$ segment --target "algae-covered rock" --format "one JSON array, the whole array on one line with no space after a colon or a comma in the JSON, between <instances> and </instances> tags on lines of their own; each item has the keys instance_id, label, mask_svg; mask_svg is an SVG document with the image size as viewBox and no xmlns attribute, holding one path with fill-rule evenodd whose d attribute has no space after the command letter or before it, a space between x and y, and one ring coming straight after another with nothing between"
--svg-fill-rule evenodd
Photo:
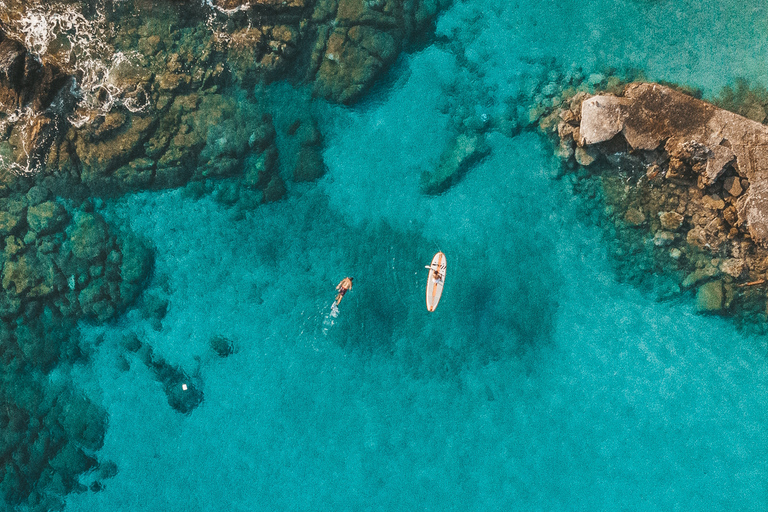
<instances>
[{"instance_id":1,"label":"algae-covered rock","mask_svg":"<svg viewBox=\"0 0 768 512\"><path fill-rule=\"evenodd\" d=\"M315 181L324 175L326 170L320 150L314 146L307 146L300 149L297 161L293 173L293 181L298 182Z\"/></svg>"},{"instance_id":2,"label":"algae-covered rock","mask_svg":"<svg viewBox=\"0 0 768 512\"><path fill-rule=\"evenodd\" d=\"M5 290L13 289L18 296L29 292L33 296L47 295L53 292L55 288L55 281L57 274L57 270L51 258L46 255L39 255L33 251L25 253L17 259L6 261L3 267L2 283Z\"/></svg>"},{"instance_id":3,"label":"algae-covered rock","mask_svg":"<svg viewBox=\"0 0 768 512\"><path fill-rule=\"evenodd\" d=\"M285 183L278 174L273 175L263 192L264 194L264 202L273 202L282 199L286 193Z\"/></svg>"},{"instance_id":4,"label":"algae-covered rock","mask_svg":"<svg viewBox=\"0 0 768 512\"><path fill-rule=\"evenodd\" d=\"M469 134L463 133L453 139L441 156L440 162L434 171L422 173L421 186L423 192L429 194L440 194L455 184L470 167L489 154L490 148L485 142L483 135L474 133Z\"/></svg>"},{"instance_id":5,"label":"algae-covered rock","mask_svg":"<svg viewBox=\"0 0 768 512\"><path fill-rule=\"evenodd\" d=\"M103 139L97 135L89 133L90 126L82 128L75 139L75 148L82 165L80 178L87 185L94 185L120 166L125 164L132 158L141 154L143 150L143 145L151 135L156 126L157 119L150 116L132 116L129 121L107 139Z\"/></svg>"},{"instance_id":6,"label":"algae-covered rock","mask_svg":"<svg viewBox=\"0 0 768 512\"><path fill-rule=\"evenodd\" d=\"M100 215L84 212L80 212L75 217L75 225L70 234L69 239L71 243L71 250L75 257L87 260L91 260L95 259L104 253L108 235L108 229L105 221Z\"/></svg>"},{"instance_id":7,"label":"algae-covered rock","mask_svg":"<svg viewBox=\"0 0 768 512\"><path fill-rule=\"evenodd\" d=\"M29 207L27 211L27 222L30 228L38 234L47 234L55 231L62 227L68 220L68 216L64 207L53 201L47 201L38 205Z\"/></svg>"},{"instance_id":8,"label":"algae-covered rock","mask_svg":"<svg viewBox=\"0 0 768 512\"><path fill-rule=\"evenodd\" d=\"M0 236L6 236L14 232L16 228L19 224L21 220L18 214L14 214L6 211L0 211Z\"/></svg>"},{"instance_id":9,"label":"algae-covered rock","mask_svg":"<svg viewBox=\"0 0 768 512\"><path fill-rule=\"evenodd\" d=\"M715 313L721 311L723 307L723 288L722 281L718 280L708 282L700 286L696 295L696 310L701 313Z\"/></svg>"},{"instance_id":10,"label":"algae-covered rock","mask_svg":"<svg viewBox=\"0 0 768 512\"><path fill-rule=\"evenodd\" d=\"M143 242L135 236L127 235L119 242L122 258L122 262L120 266L120 274L121 278L120 287L120 296L122 304L127 304L133 301L141 290L144 281L150 272L152 263L152 253L149 247Z\"/></svg>"},{"instance_id":11,"label":"algae-covered rock","mask_svg":"<svg viewBox=\"0 0 768 512\"><path fill-rule=\"evenodd\" d=\"M260 153L253 154L245 160L245 170L243 178L243 182L247 186L255 188L263 188L267 186L273 176L277 174L277 150L271 146Z\"/></svg>"},{"instance_id":12,"label":"algae-covered rock","mask_svg":"<svg viewBox=\"0 0 768 512\"><path fill-rule=\"evenodd\" d=\"M315 92L320 96L345 103L355 101L381 71L393 61L399 49L399 42L389 33L373 26L354 26L350 28L337 27L332 31L326 42L324 55L316 75Z\"/></svg>"}]
</instances>

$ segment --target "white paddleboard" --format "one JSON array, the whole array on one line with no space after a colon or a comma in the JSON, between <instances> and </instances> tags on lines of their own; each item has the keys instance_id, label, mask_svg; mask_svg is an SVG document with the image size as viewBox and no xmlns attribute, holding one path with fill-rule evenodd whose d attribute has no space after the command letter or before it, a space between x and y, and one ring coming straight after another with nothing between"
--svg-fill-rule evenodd
<instances>
[{"instance_id":1,"label":"white paddleboard","mask_svg":"<svg viewBox=\"0 0 768 512\"><path fill-rule=\"evenodd\" d=\"M445 256L442 252L438 252L433 258L430 266L426 267L429 271L426 293L426 302L428 311L433 312L437 306L442 294L446 272L446 260ZM435 270L437 270L438 276L435 276Z\"/></svg>"}]
</instances>

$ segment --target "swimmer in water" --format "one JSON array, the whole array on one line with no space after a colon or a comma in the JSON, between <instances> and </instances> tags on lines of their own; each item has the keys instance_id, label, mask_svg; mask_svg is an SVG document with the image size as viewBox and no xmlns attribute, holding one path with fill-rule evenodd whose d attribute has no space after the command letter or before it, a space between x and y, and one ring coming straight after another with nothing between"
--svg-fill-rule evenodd
<instances>
[{"instance_id":1,"label":"swimmer in water","mask_svg":"<svg viewBox=\"0 0 768 512\"><path fill-rule=\"evenodd\" d=\"M340 293L338 293L335 300L335 304L338 305L341 301L343 297L346 293L348 291L352 288L353 284L353 277L346 277L336 286L336 290Z\"/></svg>"}]
</instances>

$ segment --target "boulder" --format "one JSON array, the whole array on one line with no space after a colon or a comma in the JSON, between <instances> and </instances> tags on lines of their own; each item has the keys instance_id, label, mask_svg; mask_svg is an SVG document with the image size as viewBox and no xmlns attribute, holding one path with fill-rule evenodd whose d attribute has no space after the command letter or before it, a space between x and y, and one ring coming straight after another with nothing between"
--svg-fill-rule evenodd
<instances>
[{"instance_id":1,"label":"boulder","mask_svg":"<svg viewBox=\"0 0 768 512\"><path fill-rule=\"evenodd\" d=\"M663 229L671 231L675 231L680 228L684 220L684 216L676 212L672 211L659 213L659 218Z\"/></svg>"},{"instance_id":2,"label":"boulder","mask_svg":"<svg viewBox=\"0 0 768 512\"><path fill-rule=\"evenodd\" d=\"M724 297L722 281L716 280L705 283L698 288L696 296L696 310L700 313L716 313L721 311L723 307L723 301Z\"/></svg>"},{"instance_id":3,"label":"boulder","mask_svg":"<svg viewBox=\"0 0 768 512\"><path fill-rule=\"evenodd\" d=\"M31 230L38 234L44 234L51 233L61 228L68 220L68 216L64 207L53 201L47 201L35 206L29 207L27 211L27 221Z\"/></svg>"},{"instance_id":4,"label":"boulder","mask_svg":"<svg viewBox=\"0 0 768 512\"><path fill-rule=\"evenodd\" d=\"M667 246L673 243L675 239L675 235L668 231L657 231L654 236L653 241L654 245L658 247Z\"/></svg>"},{"instance_id":5,"label":"boulder","mask_svg":"<svg viewBox=\"0 0 768 512\"><path fill-rule=\"evenodd\" d=\"M639 226L646 222L646 218L644 214L641 210L635 208L629 208L624 215L624 219L627 224L631 226Z\"/></svg>"},{"instance_id":6,"label":"boulder","mask_svg":"<svg viewBox=\"0 0 768 512\"><path fill-rule=\"evenodd\" d=\"M234 343L229 339L223 336L219 335L214 335L210 340L210 345L213 350L217 354L221 357L226 357L234 353Z\"/></svg>"},{"instance_id":7,"label":"boulder","mask_svg":"<svg viewBox=\"0 0 768 512\"><path fill-rule=\"evenodd\" d=\"M6 236L14 231L19 224L21 220L20 215L5 211L0 210L0 236Z\"/></svg>"},{"instance_id":8,"label":"boulder","mask_svg":"<svg viewBox=\"0 0 768 512\"><path fill-rule=\"evenodd\" d=\"M106 248L108 233L107 225L103 218L99 215L91 213L81 213L75 215L75 224L69 236L72 252L75 257L86 260L94 260L103 254Z\"/></svg>"},{"instance_id":9,"label":"boulder","mask_svg":"<svg viewBox=\"0 0 768 512\"><path fill-rule=\"evenodd\" d=\"M320 148L313 146L305 146L300 149L296 164L293 171L293 181L298 182L315 181L324 175L326 171Z\"/></svg>"},{"instance_id":10,"label":"boulder","mask_svg":"<svg viewBox=\"0 0 768 512\"><path fill-rule=\"evenodd\" d=\"M719 267L721 271L725 274L729 275L734 278L738 279L744 274L747 269L746 261L738 258L729 258L722 261Z\"/></svg>"},{"instance_id":11,"label":"boulder","mask_svg":"<svg viewBox=\"0 0 768 512\"><path fill-rule=\"evenodd\" d=\"M738 197L743 191L740 180L738 176L731 176L724 179L723 184L723 189L729 194L734 197Z\"/></svg>"},{"instance_id":12,"label":"boulder","mask_svg":"<svg viewBox=\"0 0 768 512\"><path fill-rule=\"evenodd\" d=\"M596 151L589 148L577 147L574 152L575 158L578 164L586 167L594 163L598 155Z\"/></svg>"}]
</instances>

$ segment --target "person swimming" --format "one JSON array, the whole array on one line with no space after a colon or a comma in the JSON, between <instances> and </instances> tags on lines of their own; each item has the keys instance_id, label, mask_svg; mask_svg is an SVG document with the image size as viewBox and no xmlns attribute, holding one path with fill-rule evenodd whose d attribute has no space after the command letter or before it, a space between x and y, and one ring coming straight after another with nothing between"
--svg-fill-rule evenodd
<instances>
[{"instance_id":1,"label":"person swimming","mask_svg":"<svg viewBox=\"0 0 768 512\"><path fill-rule=\"evenodd\" d=\"M335 304L338 305L341 301L344 295L352 288L353 284L353 277L346 277L336 286L336 290L340 293L338 293L335 300Z\"/></svg>"}]
</instances>

